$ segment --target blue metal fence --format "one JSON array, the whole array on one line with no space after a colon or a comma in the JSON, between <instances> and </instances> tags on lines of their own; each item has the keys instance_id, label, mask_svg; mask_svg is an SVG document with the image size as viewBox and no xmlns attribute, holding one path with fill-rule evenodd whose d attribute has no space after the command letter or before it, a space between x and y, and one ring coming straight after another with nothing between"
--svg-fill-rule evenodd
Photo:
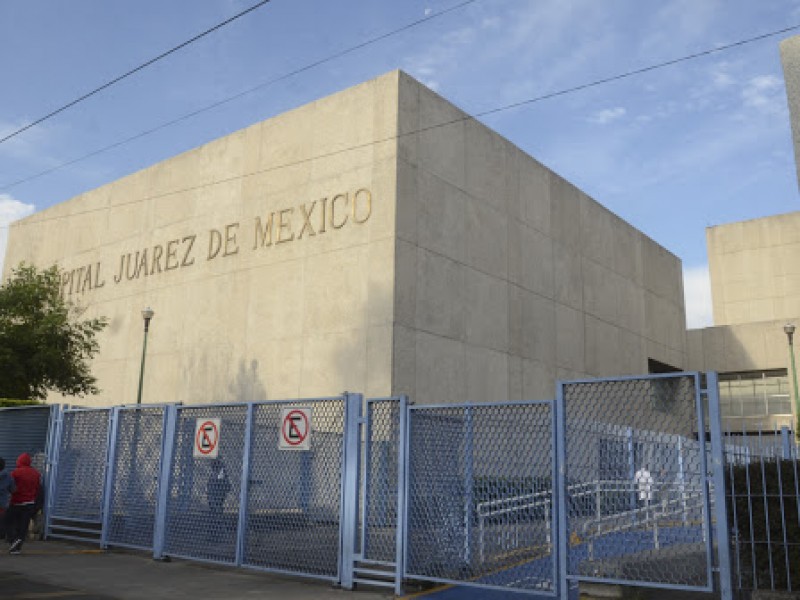
<instances>
[{"instance_id":1,"label":"blue metal fence","mask_svg":"<svg viewBox=\"0 0 800 600\"><path fill-rule=\"evenodd\" d=\"M230 564L237 564L237 536L243 462L244 436L248 410L247 404L225 406L178 407L171 467L168 480L164 482L168 487L165 528L166 532L164 552L171 556ZM213 446L216 457L195 457L198 435L198 428L206 422L217 424L217 433L200 432L200 436L209 435L207 446Z\"/></svg>"},{"instance_id":2,"label":"blue metal fence","mask_svg":"<svg viewBox=\"0 0 800 600\"><path fill-rule=\"evenodd\" d=\"M409 408L408 437L408 475L406 487L405 577L491 589L518 591L549 595L557 594L556 564L554 552L555 529L553 497L553 482L555 478L555 436L554 401L544 401L475 405L413 406Z\"/></svg>"},{"instance_id":3,"label":"blue metal fence","mask_svg":"<svg viewBox=\"0 0 800 600\"><path fill-rule=\"evenodd\" d=\"M102 544L148 550L153 547L153 538L157 505L165 416L165 407L144 407L140 408L116 408L113 413L106 484L103 535Z\"/></svg>"},{"instance_id":4,"label":"blue metal fence","mask_svg":"<svg viewBox=\"0 0 800 600\"><path fill-rule=\"evenodd\" d=\"M756 430L723 430L726 502L730 527L730 550L733 569L733 587L738 593L759 590L797 593L800 587L800 453L794 433L787 428L769 430L760 428Z\"/></svg>"},{"instance_id":5,"label":"blue metal fence","mask_svg":"<svg viewBox=\"0 0 800 600\"><path fill-rule=\"evenodd\" d=\"M711 520L705 440L705 407L701 393L699 374L674 374L569 382L559 383L559 487L560 551L562 588L566 589L580 581L704 591L712 591L714 555L711 538ZM608 464L614 465L618 477L608 482ZM617 456L608 457L609 449Z\"/></svg>"},{"instance_id":6,"label":"blue metal fence","mask_svg":"<svg viewBox=\"0 0 800 600\"><path fill-rule=\"evenodd\" d=\"M255 406L249 468L244 545L243 564L254 567L286 571L296 571L336 579L339 574L339 547L345 416L345 398L312 403L264 404ZM310 449L305 452L280 449L282 413L302 408L310 412Z\"/></svg>"},{"instance_id":7,"label":"blue metal fence","mask_svg":"<svg viewBox=\"0 0 800 600\"><path fill-rule=\"evenodd\" d=\"M355 560L382 560L393 569L397 535L387 523L397 520L398 421L406 401L396 398L368 401L369 416L362 415L363 397L358 394L345 394L340 397L226 405L117 407L110 409L57 409L52 420L51 468L48 483L47 536L153 551L155 558L171 556L326 579L353 587ZM369 502L370 526L362 526L359 515L360 486L366 485L360 474L362 434L371 436L369 446L394 479L388 482L374 478Z\"/></svg>"},{"instance_id":8,"label":"blue metal fence","mask_svg":"<svg viewBox=\"0 0 800 600\"><path fill-rule=\"evenodd\" d=\"M84 541L100 541L102 530L110 417L111 409L66 409L56 413L55 426L58 432L52 445L56 455L49 460L51 464L47 498L46 532L51 537Z\"/></svg>"},{"instance_id":9,"label":"blue metal fence","mask_svg":"<svg viewBox=\"0 0 800 600\"><path fill-rule=\"evenodd\" d=\"M117 407L112 409L53 409L49 437L47 535L151 551L155 557L174 556L325 579L350 587L357 583L381 583L402 592L403 581L413 579L560 597L583 581L689 590L719 590L726 600L735 592L759 589L796 591L800 585L800 485L797 444L791 431L732 432L721 428L716 375L679 374L560 383L556 400L467 405L411 406L404 397L368 400L355 393L330 398L226 405Z\"/></svg>"}]
</instances>

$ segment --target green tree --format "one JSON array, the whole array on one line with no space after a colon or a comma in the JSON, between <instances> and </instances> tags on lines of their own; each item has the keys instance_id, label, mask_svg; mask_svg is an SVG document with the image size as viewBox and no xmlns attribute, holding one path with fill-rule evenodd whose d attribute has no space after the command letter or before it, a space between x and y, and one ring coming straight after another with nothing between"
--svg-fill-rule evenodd
<instances>
[{"instance_id":1,"label":"green tree","mask_svg":"<svg viewBox=\"0 0 800 600\"><path fill-rule=\"evenodd\" d=\"M80 311L61 296L60 289L60 273L56 266L41 270L34 266L21 263L12 273L9 279L0 286L0 398L44 399L49 391L56 391L66 395L97 394L96 378L91 375L89 362L99 349L96 336L108 323L104 317L85 320L80 320Z\"/></svg>"}]
</instances>

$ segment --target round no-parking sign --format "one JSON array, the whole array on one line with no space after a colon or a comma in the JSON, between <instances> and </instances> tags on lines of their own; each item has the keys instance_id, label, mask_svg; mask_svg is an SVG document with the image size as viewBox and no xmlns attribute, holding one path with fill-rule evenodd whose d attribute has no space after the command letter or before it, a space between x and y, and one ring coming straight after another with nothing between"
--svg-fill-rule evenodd
<instances>
[{"instance_id":1,"label":"round no-parking sign","mask_svg":"<svg viewBox=\"0 0 800 600\"><path fill-rule=\"evenodd\" d=\"M193 456L196 458L217 458L219 451L220 429L220 418L198 418L196 422L194 441Z\"/></svg>"},{"instance_id":2,"label":"round no-parking sign","mask_svg":"<svg viewBox=\"0 0 800 600\"><path fill-rule=\"evenodd\" d=\"M310 441L312 410L310 407L299 407L297 408L283 408L281 412L281 425L279 437L279 448L285 450L310 450Z\"/></svg>"}]
</instances>

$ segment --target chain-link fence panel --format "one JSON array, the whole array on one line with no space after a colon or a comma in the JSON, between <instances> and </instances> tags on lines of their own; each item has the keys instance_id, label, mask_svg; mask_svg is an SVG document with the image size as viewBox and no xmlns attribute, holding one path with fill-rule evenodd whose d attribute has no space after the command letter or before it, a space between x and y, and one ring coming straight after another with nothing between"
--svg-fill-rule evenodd
<instances>
[{"instance_id":1,"label":"chain-link fence panel","mask_svg":"<svg viewBox=\"0 0 800 600\"><path fill-rule=\"evenodd\" d=\"M165 554L173 556L225 563L235 563L237 554L237 535L246 422L248 405L207 406L178 408L166 514Z\"/></svg>"},{"instance_id":2,"label":"chain-link fence panel","mask_svg":"<svg viewBox=\"0 0 800 600\"><path fill-rule=\"evenodd\" d=\"M108 443L109 409L84 410L64 410L55 477L50 505L52 513L51 519L72 519L100 523L102 516Z\"/></svg>"},{"instance_id":3,"label":"chain-link fence panel","mask_svg":"<svg viewBox=\"0 0 800 600\"><path fill-rule=\"evenodd\" d=\"M391 562L395 561L396 553L398 482L398 455L400 440L400 400L390 399L367 402L367 425L365 444L365 456L363 477L362 520L362 541L361 554L364 559L374 561Z\"/></svg>"},{"instance_id":4,"label":"chain-link fence panel","mask_svg":"<svg viewBox=\"0 0 800 600\"><path fill-rule=\"evenodd\" d=\"M113 470L114 475L111 491L110 513L107 518L107 544L125 546L144 549L152 549L159 481L164 419L164 407L123 408L118 412Z\"/></svg>"},{"instance_id":5,"label":"chain-link fence panel","mask_svg":"<svg viewBox=\"0 0 800 600\"><path fill-rule=\"evenodd\" d=\"M341 475L345 418L345 404L343 399L261 404L254 406L244 545L243 564L253 567L334 578L338 576L340 539Z\"/></svg>"},{"instance_id":6,"label":"chain-link fence panel","mask_svg":"<svg viewBox=\"0 0 800 600\"><path fill-rule=\"evenodd\" d=\"M409 449L407 549L406 575L416 578L539 593L555 593L555 567L553 559L553 469L554 463L553 402L443 407L411 407L409 414Z\"/></svg>"},{"instance_id":7,"label":"chain-link fence panel","mask_svg":"<svg viewBox=\"0 0 800 600\"><path fill-rule=\"evenodd\" d=\"M675 376L565 383L562 389L564 411L565 487L562 506L565 512L567 544L567 574L572 578L706 589L711 583L711 554L705 445L697 441L706 438L696 376L683 374Z\"/></svg>"}]
</instances>

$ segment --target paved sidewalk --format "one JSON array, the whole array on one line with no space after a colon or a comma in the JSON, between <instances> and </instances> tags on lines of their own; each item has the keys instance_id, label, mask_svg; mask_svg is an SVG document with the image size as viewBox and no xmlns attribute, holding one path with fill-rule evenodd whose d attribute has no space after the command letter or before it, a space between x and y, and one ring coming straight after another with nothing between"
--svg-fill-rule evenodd
<instances>
[{"instance_id":1,"label":"paved sidewalk","mask_svg":"<svg viewBox=\"0 0 800 600\"><path fill-rule=\"evenodd\" d=\"M4 544L0 546L0 596L5 600L43 598L94 600L193 600L204 599L239 600L259 598L287 600L386 600L394 596L389 590L348 591L334 588L329 583L286 577L248 570L220 567L185 561L157 562L144 554L116 551L104 552L84 546L59 542L28 542L21 555L9 555Z\"/></svg>"}]
</instances>

